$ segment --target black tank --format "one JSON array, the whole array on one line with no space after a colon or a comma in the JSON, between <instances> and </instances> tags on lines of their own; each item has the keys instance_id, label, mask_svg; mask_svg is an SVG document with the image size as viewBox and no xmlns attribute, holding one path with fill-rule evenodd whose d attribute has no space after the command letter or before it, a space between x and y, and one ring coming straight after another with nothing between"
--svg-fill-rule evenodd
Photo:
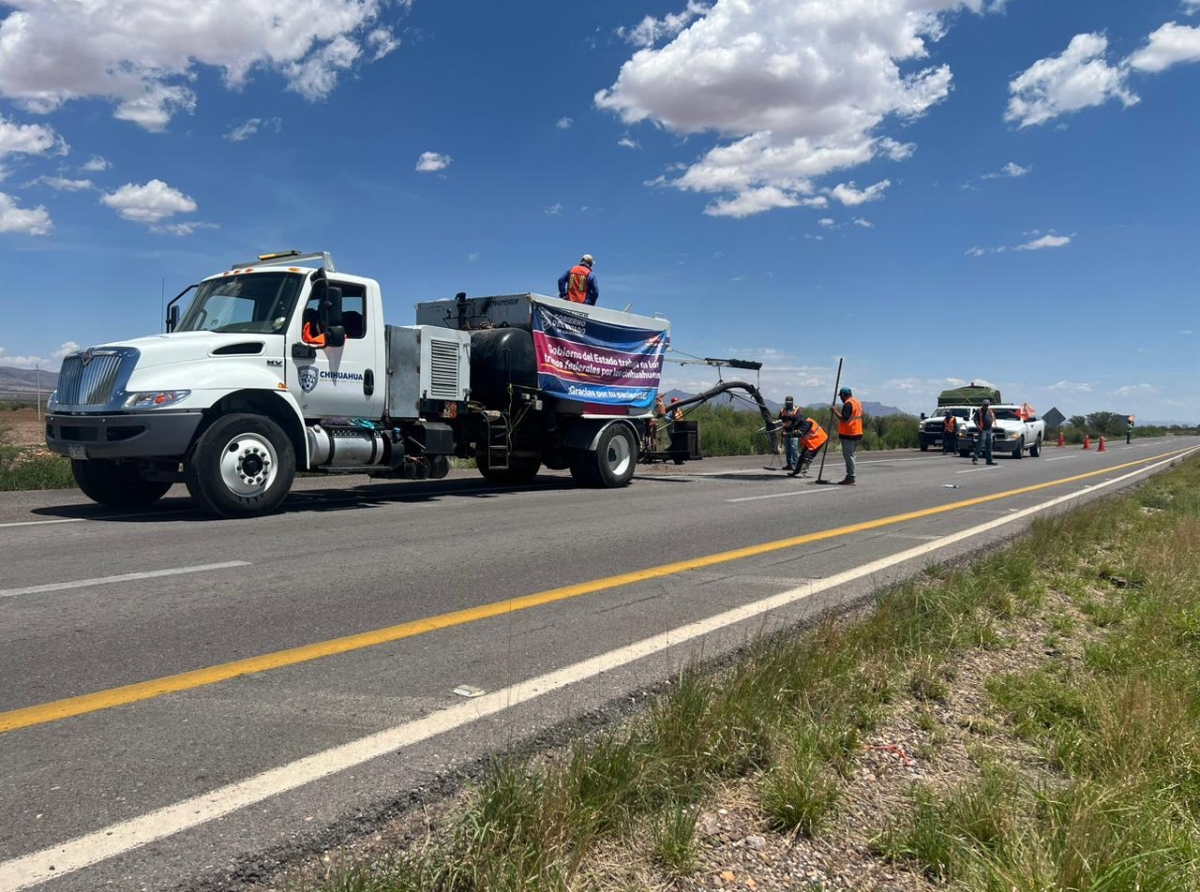
<instances>
[{"instance_id":1,"label":"black tank","mask_svg":"<svg viewBox=\"0 0 1200 892\"><path fill-rule=\"evenodd\" d=\"M508 385L532 389L537 388L537 365L531 332L516 327L471 331L471 379L472 397L491 409L507 408L509 404Z\"/></svg>"}]
</instances>

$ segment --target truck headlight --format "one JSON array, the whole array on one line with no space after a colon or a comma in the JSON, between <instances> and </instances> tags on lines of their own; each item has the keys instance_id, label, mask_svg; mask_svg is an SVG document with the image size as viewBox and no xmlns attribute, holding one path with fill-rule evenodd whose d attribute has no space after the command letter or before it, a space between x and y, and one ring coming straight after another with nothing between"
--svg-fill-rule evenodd
<instances>
[{"instance_id":1,"label":"truck headlight","mask_svg":"<svg viewBox=\"0 0 1200 892\"><path fill-rule=\"evenodd\" d=\"M141 392L130 395L125 404L126 408L137 409L151 409L167 407L178 403L190 395L191 390L169 390L167 391Z\"/></svg>"}]
</instances>

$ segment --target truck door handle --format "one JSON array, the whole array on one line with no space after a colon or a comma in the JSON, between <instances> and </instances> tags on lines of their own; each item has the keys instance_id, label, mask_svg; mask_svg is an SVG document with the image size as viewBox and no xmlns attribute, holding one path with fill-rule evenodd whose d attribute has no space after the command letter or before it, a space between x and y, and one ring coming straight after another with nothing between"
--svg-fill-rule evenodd
<instances>
[{"instance_id":1,"label":"truck door handle","mask_svg":"<svg viewBox=\"0 0 1200 892\"><path fill-rule=\"evenodd\" d=\"M364 375L364 385L363 383L364 394L369 397L373 395L374 387L374 377L372 369L366 369Z\"/></svg>"}]
</instances>

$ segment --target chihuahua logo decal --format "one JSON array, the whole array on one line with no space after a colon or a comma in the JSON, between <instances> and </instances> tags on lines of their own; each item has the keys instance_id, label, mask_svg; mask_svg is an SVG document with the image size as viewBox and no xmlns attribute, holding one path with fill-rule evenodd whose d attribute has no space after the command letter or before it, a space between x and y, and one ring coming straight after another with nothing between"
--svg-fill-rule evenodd
<instances>
[{"instance_id":1,"label":"chihuahua logo decal","mask_svg":"<svg viewBox=\"0 0 1200 892\"><path fill-rule=\"evenodd\" d=\"M319 374L318 370L316 366L311 365L298 368L298 377L303 392L310 393L316 386L318 382Z\"/></svg>"}]
</instances>

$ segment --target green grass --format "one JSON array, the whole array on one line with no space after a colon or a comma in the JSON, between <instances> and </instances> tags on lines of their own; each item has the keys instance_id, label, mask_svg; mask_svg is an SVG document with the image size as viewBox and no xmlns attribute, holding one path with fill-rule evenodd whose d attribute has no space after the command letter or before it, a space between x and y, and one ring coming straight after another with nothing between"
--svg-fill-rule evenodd
<instances>
[{"instance_id":1,"label":"green grass","mask_svg":"<svg viewBox=\"0 0 1200 892\"><path fill-rule=\"evenodd\" d=\"M909 807L883 827L875 843L881 856L912 867L948 888L986 892L1189 892L1200 889L1200 482L1200 462L1192 460L1129 495L1036 523L1031 534L992 556L962 568L938 568L880 595L872 611L856 621L826 621L800 638L754 642L734 667L715 675L691 665L647 711L624 726L580 739L560 756L534 764L502 760L420 849L398 852L392 860L342 871L324 892L563 890L577 888L592 856L615 845L662 873L664 884L695 869L698 814L717 789L731 782L751 784L765 822L781 833L819 837L836 819L864 742L898 702L914 702L918 727L937 728L933 708L947 699L955 677L955 658L967 649L1005 647L1007 624L1033 616L1057 634L1087 637L1082 659L1050 659L1035 670L990 679L991 710L968 718L984 747L1006 740L1041 755L1018 766L981 751L974 773L953 791L914 787ZM1080 609L1075 617L1046 606L1049 591L1066 594Z\"/></svg>"},{"instance_id":2,"label":"green grass","mask_svg":"<svg viewBox=\"0 0 1200 892\"><path fill-rule=\"evenodd\" d=\"M54 455L38 455L34 449L9 445L10 429L0 421L0 492L28 490L71 488L76 485L67 459Z\"/></svg>"}]
</instances>

